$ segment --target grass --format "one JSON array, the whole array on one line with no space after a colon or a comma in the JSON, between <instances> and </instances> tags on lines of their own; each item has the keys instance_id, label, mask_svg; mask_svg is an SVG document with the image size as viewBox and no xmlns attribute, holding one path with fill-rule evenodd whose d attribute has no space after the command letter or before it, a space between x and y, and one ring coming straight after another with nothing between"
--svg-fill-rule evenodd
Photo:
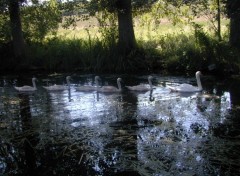
<instances>
[{"instance_id":1,"label":"grass","mask_svg":"<svg viewBox=\"0 0 240 176\"><path fill-rule=\"evenodd\" d=\"M155 24L148 25L140 24L140 22L135 22L134 30L136 39L138 40L142 40L146 41L161 37L162 36L170 34L180 34L184 33L187 35L193 34L194 30L192 26L188 24L180 24L174 25L170 22L166 20L162 20L162 22L158 25L153 25ZM76 27L72 27L68 29L60 28L59 29L57 35L57 36L61 37L65 37L71 39L86 39L89 37L89 33L92 38L101 38L101 34L99 33L99 29L97 21L91 18L89 21L81 22L82 21L77 22ZM200 19L196 20L196 23L203 26L205 31L210 31L212 30L207 21L203 17L200 21ZM226 33L228 29L229 22L230 21L226 19L222 19L222 33Z\"/></svg>"},{"instance_id":2,"label":"grass","mask_svg":"<svg viewBox=\"0 0 240 176\"><path fill-rule=\"evenodd\" d=\"M223 41L219 42L213 34L206 20L197 21L202 27L193 28L193 26L184 24L173 25L164 19L159 25L142 25L136 22L134 28L136 40L138 45L138 49L129 54L126 58L119 57L115 35L104 38L101 35L96 20L90 18L90 21L78 22L76 27L67 29L59 28L56 36L48 36L43 43L30 43L26 59L25 68L28 68L33 65L37 68L53 72L56 71L70 71L97 72L122 72L151 71L168 70L181 72L190 71L194 71L197 69L207 69L208 65L215 64L219 70L230 69L239 70L240 62L238 51L232 50L228 44L228 37L227 32L228 20L222 20L222 26Z\"/></svg>"}]
</instances>

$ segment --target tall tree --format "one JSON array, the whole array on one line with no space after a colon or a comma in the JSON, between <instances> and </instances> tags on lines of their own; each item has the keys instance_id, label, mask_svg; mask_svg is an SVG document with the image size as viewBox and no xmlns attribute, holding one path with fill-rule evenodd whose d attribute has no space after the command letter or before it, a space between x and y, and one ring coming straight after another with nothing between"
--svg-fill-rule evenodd
<instances>
[{"instance_id":1,"label":"tall tree","mask_svg":"<svg viewBox=\"0 0 240 176\"><path fill-rule=\"evenodd\" d=\"M25 52L24 40L23 36L21 20L20 15L20 1L18 0L10 0L9 3L9 11L11 26L12 37L13 45L14 54L16 58L21 58L24 56Z\"/></svg>"},{"instance_id":2,"label":"tall tree","mask_svg":"<svg viewBox=\"0 0 240 176\"><path fill-rule=\"evenodd\" d=\"M229 41L231 46L235 47L240 48L240 1L238 0L226 0L226 2L227 12L230 19L230 36Z\"/></svg>"},{"instance_id":3,"label":"tall tree","mask_svg":"<svg viewBox=\"0 0 240 176\"><path fill-rule=\"evenodd\" d=\"M119 54L123 56L127 56L130 52L135 50L137 46L134 32L133 23L133 11L136 9L142 9L140 10L138 11L144 11L143 9L149 9L143 7L150 7L148 6L156 1L157 0L91 0L90 3L90 11L93 11L92 15L95 15L95 12L107 12L112 14L116 14L117 18L117 22L118 36L117 44L120 52ZM110 20L108 19L104 16L105 19Z\"/></svg>"},{"instance_id":4,"label":"tall tree","mask_svg":"<svg viewBox=\"0 0 240 176\"><path fill-rule=\"evenodd\" d=\"M131 0L117 0L116 3L118 18L118 26L119 38L118 43L121 54L125 55L132 51L136 46L136 42L134 33L133 24L132 11Z\"/></svg>"}]
</instances>

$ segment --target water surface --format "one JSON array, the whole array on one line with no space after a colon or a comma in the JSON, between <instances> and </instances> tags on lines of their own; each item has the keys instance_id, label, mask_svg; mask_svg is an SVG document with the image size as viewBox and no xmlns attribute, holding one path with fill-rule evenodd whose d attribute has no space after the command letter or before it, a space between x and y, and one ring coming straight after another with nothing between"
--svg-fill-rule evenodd
<instances>
[{"instance_id":1,"label":"water surface","mask_svg":"<svg viewBox=\"0 0 240 176\"><path fill-rule=\"evenodd\" d=\"M75 91L75 86L88 84L94 85L94 75L81 75L73 74L72 77L70 90L51 92L45 90L40 86L50 84L64 84L66 75L35 75L38 79L37 85L38 90L33 93L19 93L13 89L13 85L31 85L31 76L27 75L16 76L10 75L0 77L0 131L0 174L19 175L142 175L223 175L239 175L240 157L239 149L240 145L239 115L240 95L239 87L240 81L239 77L223 78L217 78L210 76L202 76L202 82L204 91L200 93L182 94L170 92L167 85L175 86L184 83L197 84L194 77L152 75L154 79L153 83L156 87L152 92L138 93L125 90L120 93L112 93L83 92ZM124 85L147 84L147 75L101 75L103 85L112 85L117 86L116 79L122 77Z\"/></svg>"}]
</instances>

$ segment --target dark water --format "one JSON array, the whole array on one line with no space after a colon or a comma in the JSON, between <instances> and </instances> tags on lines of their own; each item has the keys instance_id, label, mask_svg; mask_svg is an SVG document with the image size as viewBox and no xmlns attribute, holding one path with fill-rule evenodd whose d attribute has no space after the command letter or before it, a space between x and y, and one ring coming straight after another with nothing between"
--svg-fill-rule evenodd
<instances>
[{"instance_id":1,"label":"dark water","mask_svg":"<svg viewBox=\"0 0 240 176\"><path fill-rule=\"evenodd\" d=\"M31 76L16 76L12 75L0 77L0 126L0 175L115 175L134 175L155 176L182 175L186 176L205 175L240 175L240 119L239 115L240 109L240 77L218 78L206 75L202 77L203 93L189 94L180 94L170 92L166 85L176 85L186 82L196 85L195 77L185 77L154 75L153 83L156 87L153 92L137 93L125 90L121 93L106 94L94 92L78 92L73 88L79 84L93 84L95 75L77 75L72 75L71 91L48 92L40 86L44 85L65 82L65 75L35 75L38 79L36 92L20 94L12 88L14 83L19 86L26 84L31 85ZM147 82L147 75L100 75L104 84L115 85L117 77L122 77L123 85L133 85Z\"/></svg>"}]
</instances>

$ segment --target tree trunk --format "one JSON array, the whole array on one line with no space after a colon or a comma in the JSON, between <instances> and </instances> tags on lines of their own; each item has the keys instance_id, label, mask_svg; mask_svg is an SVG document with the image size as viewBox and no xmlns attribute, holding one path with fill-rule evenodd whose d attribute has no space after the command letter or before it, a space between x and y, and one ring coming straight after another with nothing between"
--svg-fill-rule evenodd
<instances>
[{"instance_id":1,"label":"tree trunk","mask_svg":"<svg viewBox=\"0 0 240 176\"><path fill-rule=\"evenodd\" d=\"M136 43L133 26L132 11L131 0L117 0L116 5L117 5L118 13L118 25L119 35L119 39L118 43L120 51L120 54L124 56L128 55L135 47L136 49Z\"/></svg>"},{"instance_id":2,"label":"tree trunk","mask_svg":"<svg viewBox=\"0 0 240 176\"><path fill-rule=\"evenodd\" d=\"M240 1L238 0L228 0L227 3L227 7L228 15L230 18L230 36L229 41L231 46L240 48L240 11Z\"/></svg>"},{"instance_id":3,"label":"tree trunk","mask_svg":"<svg viewBox=\"0 0 240 176\"><path fill-rule=\"evenodd\" d=\"M9 3L9 11L11 26L12 38L13 44L13 48L15 57L20 59L24 56L25 52L24 40L23 37L21 21L20 14L19 0L10 0Z\"/></svg>"},{"instance_id":4,"label":"tree trunk","mask_svg":"<svg viewBox=\"0 0 240 176\"><path fill-rule=\"evenodd\" d=\"M233 16L235 17L231 17L230 20L230 42L231 46L240 48L240 17L238 16Z\"/></svg>"}]
</instances>

